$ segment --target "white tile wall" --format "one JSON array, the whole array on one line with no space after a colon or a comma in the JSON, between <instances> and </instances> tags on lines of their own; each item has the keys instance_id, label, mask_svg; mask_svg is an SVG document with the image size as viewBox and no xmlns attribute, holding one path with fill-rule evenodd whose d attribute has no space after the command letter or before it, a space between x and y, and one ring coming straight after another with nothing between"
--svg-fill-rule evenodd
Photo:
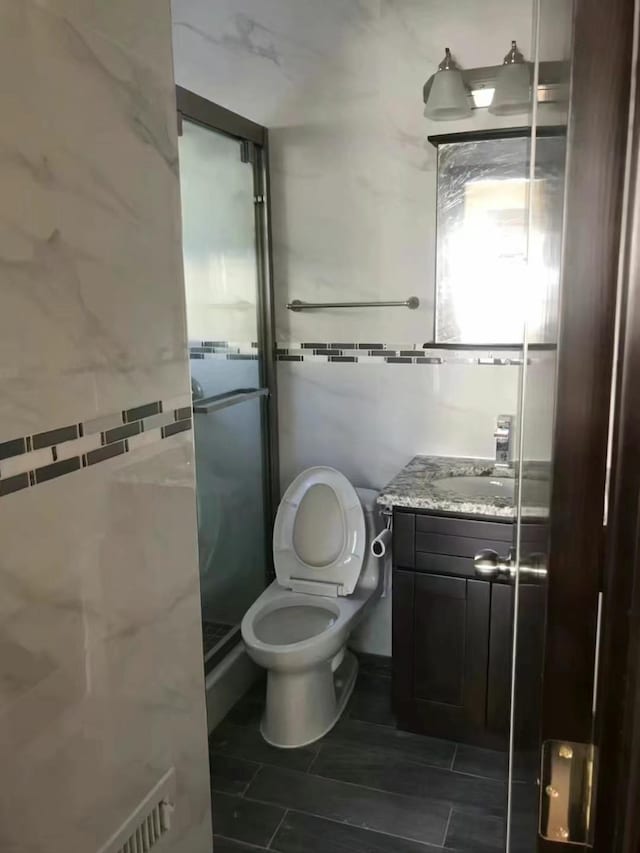
<instances>
[{"instance_id":1,"label":"white tile wall","mask_svg":"<svg viewBox=\"0 0 640 853\"><path fill-rule=\"evenodd\" d=\"M167 55L168 3L141 0L113 6L110 28L100 23L109 19L104 3L45 0L16 3L3 0L4 74L13 77L11 117L0 130L1 145L13 155L3 159L0 248L7 263L0 285L0 364L14 368L0 374L0 440L128 407L139 401L166 397L166 385L182 388L188 379L184 354L184 296L181 285L181 258L175 238L179 217L173 81ZM133 37L129 25L137 15L149 28L165 27L164 49L153 64L130 50ZM111 32L122 30L124 41L111 39Z\"/></svg>"},{"instance_id":2,"label":"white tile wall","mask_svg":"<svg viewBox=\"0 0 640 853\"><path fill-rule=\"evenodd\" d=\"M214 7L206 0L172 0L176 78L181 85L267 126L270 132L277 338L284 347L291 341L364 341L424 343L432 336L435 259L435 150L426 139L431 134L528 123L528 116L496 118L481 110L465 122L431 123L423 117L422 86L440 62L447 44L464 67L499 64L514 37L527 57L531 57L533 3L529 0L463 0L454 4L440 0L269 0L219 0ZM327 365L307 361L300 365L279 363L281 486L305 466L321 463L335 465L358 483L380 487L417 452L491 457L496 414L517 412L519 367ZM413 294L421 299L420 309L371 309L292 313L285 310L287 301L404 299ZM569 34L564 26L545 36L545 59L564 57ZM549 448L532 439L531 451L544 457ZM553 109L541 120L554 121Z\"/></svg>"},{"instance_id":3,"label":"white tile wall","mask_svg":"<svg viewBox=\"0 0 640 853\"><path fill-rule=\"evenodd\" d=\"M291 341L402 341L420 345L432 337L435 254L435 151L426 138L428 134L513 123L513 116L500 119L478 110L468 122L436 123L424 119L421 88L449 44L463 66L497 64L515 37L529 56L533 10L531 0L465 0L454 7L440 1L331 0L320 5L309 0L221 0L213 10L207 0L173 0L176 77L180 84L266 125L270 130L275 257L275 296L278 339L284 347ZM516 409L517 368L491 371L478 367L432 370L433 381L418 380L418 394L410 381L394 383L386 365L350 370L346 364L316 371L312 361L294 372L280 363L283 486L297 469L322 457L332 464L353 458L345 448L358 443L361 425L366 422L368 469L380 472L372 481L391 474L398 458L445 448L466 455L491 455L494 415ZM403 299L413 294L421 299L420 310L370 309L291 314L284 306L292 298L315 300ZM325 428L314 453L300 425L312 422L314 412L322 412ZM403 389L392 407L404 415L390 424L383 393L373 400L369 389ZM350 389L348 407L353 416L344 420L344 397L339 390L346 382ZM548 51L560 50L567 33L558 32L555 45L546 38ZM298 382L306 382L304 395L297 395ZM389 456L390 441L400 452ZM527 115L515 119L527 124Z\"/></svg>"},{"instance_id":4,"label":"white tile wall","mask_svg":"<svg viewBox=\"0 0 640 853\"><path fill-rule=\"evenodd\" d=\"M179 83L270 128L278 340L350 340L367 338L424 342L431 335L434 273L435 185L435 149L426 141L429 134L527 122L528 116L498 118L478 110L468 122L429 122L423 117L422 87L441 59L448 44L463 66L498 65L514 37L530 57L533 8L532 0L465 0L452 5L441 0L394 0L329 0L320 4L311 0L221 0L213 6L206 0L173 0L176 76ZM284 306L292 298L311 300L403 298L416 294L422 302L419 311L352 311L292 315ZM564 35L557 33L558 50Z\"/></svg>"},{"instance_id":5,"label":"white tile wall","mask_svg":"<svg viewBox=\"0 0 640 853\"><path fill-rule=\"evenodd\" d=\"M169 850L211 853L207 744L199 612L197 545L191 434L185 433L124 457L0 498L0 766L0 850L27 853L98 850L169 766L177 768L178 793ZM98 0L0 0L0 69L12 92L3 102L0 217L0 442L115 412L153 400L189 399L179 225L176 130L168 0L133 0L111 4ZM61 454L90 445L91 437L59 446ZM2 478L11 464L23 465L26 455L0 465Z\"/></svg>"},{"instance_id":6,"label":"white tile wall","mask_svg":"<svg viewBox=\"0 0 640 853\"><path fill-rule=\"evenodd\" d=\"M300 471L311 464L329 464L341 470L357 485L380 489L417 453L486 457L493 455L496 414L515 412L520 368L516 366L416 365L305 364L281 363L279 367L279 422L283 480L286 484Z\"/></svg>"}]
</instances>

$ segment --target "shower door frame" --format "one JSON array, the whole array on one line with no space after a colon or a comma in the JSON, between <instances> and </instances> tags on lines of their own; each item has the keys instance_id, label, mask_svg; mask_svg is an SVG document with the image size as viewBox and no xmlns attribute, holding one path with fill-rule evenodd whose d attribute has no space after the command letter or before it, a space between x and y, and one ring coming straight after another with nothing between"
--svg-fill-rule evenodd
<instances>
[{"instance_id":1,"label":"shower door frame","mask_svg":"<svg viewBox=\"0 0 640 853\"><path fill-rule=\"evenodd\" d=\"M237 140L253 170L257 280L257 333L260 387L268 391L261 415L261 429L264 465L264 503L266 587L274 577L271 532L280 497L278 427L278 407L274 302L270 197L269 142L266 128L205 98L177 85L176 94L178 134L182 134L182 121L185 120ZM232 646L238 641L239 632L234 632ZM225 643L219 652L227 653L229 644Z\"/></svg>"}]
</instances>

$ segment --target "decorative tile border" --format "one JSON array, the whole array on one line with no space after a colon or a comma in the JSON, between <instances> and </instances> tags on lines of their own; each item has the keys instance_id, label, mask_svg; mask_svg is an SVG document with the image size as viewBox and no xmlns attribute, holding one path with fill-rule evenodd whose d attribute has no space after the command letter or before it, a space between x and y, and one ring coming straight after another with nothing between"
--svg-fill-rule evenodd
<instances>
[{"instance_id":1,"label":"decorative tile border","mask_svg":"<svg viewBox=\"0 0 640 853\"><path fill-rule=\"evenodd\" d=\"M459 349L430 349L421 344L387 344L379 342L290 342L277 344L275 360L283 362L308 362L325 363L429 365L454 364L506 366L516 366L523 363L518 348L497 348L493 350L484 347ZM190 359L247 360L259 360L258 343L252 342L210 341L190 341L189 349Z\"/></svg>"},{"instance_id":2,"label":"decorative tile border","mask_svg":"<svg viewBox=\"0 0 640 853\"><path fill-rule=\"evenodd\" d=\"M226 360L258 360L258 342L201 341L189 341L189 357L193 360L211 359Z\"/></svg>"},{"instance_id":3,"label":"decorative tile border","mask_svg":"<svg viewBox=\"0 0 640 853\"><path fill-rule=\"evenodd\" d=\"M182 405L187 398L147 403L117 413L14 439L0 443L0 497L5 496L96 464L191 429L192 425L192 408Z\"/></svg>"},{"instance_id":4,"label":"decorative tile border","mask_svg":"<svg viewBox=\"0 0 640 853\"><path fill-rule=\"evenodd\" d=\"M484 349L459 351L438 349L429 349L417 344L386 344L378 342L360 343L353 342L341 343L302 342L296 343L279 344L276 353L277 360L283 362L303 362L336 363L425 365L458 364L469 364L510 366L522 364L522 359L515 348L511 351L500 351L499 356L495 351Z\"/></svg>"}]
</instances>

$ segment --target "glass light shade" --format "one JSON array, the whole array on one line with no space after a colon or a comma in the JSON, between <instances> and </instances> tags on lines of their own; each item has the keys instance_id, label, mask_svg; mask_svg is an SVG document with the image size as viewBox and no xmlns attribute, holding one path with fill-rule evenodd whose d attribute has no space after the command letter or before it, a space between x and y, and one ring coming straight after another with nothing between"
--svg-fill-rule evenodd
<instances>
[{"instance_id":1,"label":"glass light shade","mask_svg":"<svg viewBox=\"0 0 640 853\"><path fill-rule=\"evenodd\" d=\"M496 115L507 115L527 112L530 106L531 72L530 64L526 62L516 62L501 66L496 76L495 91L492 103L489 107L489 112Z\"/></svg>"},{"instance_id":2,"label":"glass light shade","mask_svg":"<svg viewBox=\"0 0 640 853\"><path fill-rule=\"evenodd\" d=\"M483 86L483 87L476 89L472 89L471 93L474 104L476 108L486 108L490 106L494 97L495 89L494 87Z\"/></svg>"},{"instance_id":3,"label":"glass light shade","mask_svg":"<svg viewBox=\"0 0 640 853\"><path fill-rule=\"evenodd\" d=\"M439 70L433 77L424 112L425 117L436 121L461 119L471 116L471 109L468 101L466 88L460 71L456 69Z\"/></svg>"}]
</instances>

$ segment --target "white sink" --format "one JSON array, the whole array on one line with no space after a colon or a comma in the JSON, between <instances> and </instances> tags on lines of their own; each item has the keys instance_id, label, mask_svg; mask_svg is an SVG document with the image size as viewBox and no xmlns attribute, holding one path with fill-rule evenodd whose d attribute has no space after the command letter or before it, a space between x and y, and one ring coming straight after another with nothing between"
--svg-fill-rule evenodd
<instances>
[{"instance_id":1,"label":"white sink","mask_svg":"<svg viewBox=\"0 0 640 853\"><path fill-rule=\"evenodd\" d=\"M514 501L516 480L512 478L505 478L489 476L453 476L432 481L432 489L454 495L459 497L471 499L488 499L492 500L501 499L508 503ZM543 480L522 479L523 502L529 505L547 506L549 499L549 484Z\"/></svg>"}]
</instances>

